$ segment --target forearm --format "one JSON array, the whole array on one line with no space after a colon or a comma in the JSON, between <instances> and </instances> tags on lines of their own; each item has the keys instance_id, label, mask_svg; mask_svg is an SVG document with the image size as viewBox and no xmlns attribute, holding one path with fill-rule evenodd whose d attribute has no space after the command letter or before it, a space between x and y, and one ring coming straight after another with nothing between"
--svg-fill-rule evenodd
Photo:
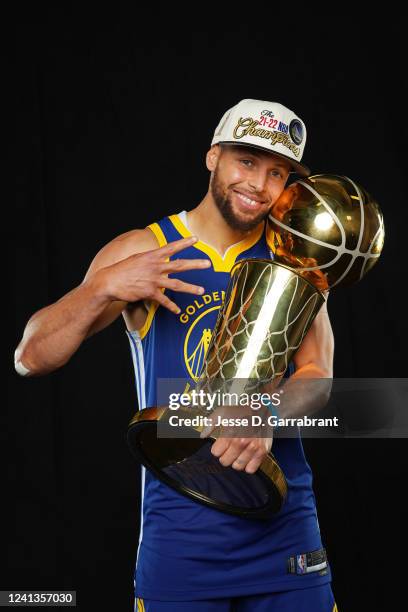
<instances>
[{"instance_id":1,"label":"forearm","mask_svg":"<svg viewBox=\"0 0 408 612\"><path fill-rule=\"evenodd\" d=\"M285 383L281 397L281 402L277 409L280 418L296 418L311 415L323 409L330 397L332 385L332 378L321 377L321 373L316 369L304 367L305 369L295 373Z\"/></svg>"},{"instance_id":2,"label":"forearm","mask_svg":"<svg viewBox=\"0 0 408 612\"><path fill-rule=\"evenodd\" d=\"M279 411L280 416L294 418L313 414L324 408L330 397L332 385L334 349L334 339L331 325L327 312L327 307L325 303L314 321L312 326L294 359L296 370L292 376L286 381L282 402Z\"/></svg>"},{"instance_id":3,"label":"forearm","mask_svg":"<svg viewBox=\"0 0 408 612\"><path fill-rule=\"evenodd\" d=\"M28 370L30 375L40 375L48 373L64 365L75 352L86 337L91 326L98 317L111 302L111 298L106 293L99 275L95 274L55 303L35 313L30 319L25 329L23 337L15 352L15 360Z\"/></svg>"},{"instance_id":4,"label":"forearm","mask_svg":"<svg viewBox=\"0 0 408 612\"><path fill-rule=\"evenodd\" d=\"M285 380L284 391L281 395L281 402L277 409L280 417L287 418L295 418L312 414L322 409L327 403L330 397L332 385L334 349L334 338L325 303L315 319L310 329L293 359L296 368L294 374ZM271 388L276 386L272 384Z\"/></svg>"}]
</instances>

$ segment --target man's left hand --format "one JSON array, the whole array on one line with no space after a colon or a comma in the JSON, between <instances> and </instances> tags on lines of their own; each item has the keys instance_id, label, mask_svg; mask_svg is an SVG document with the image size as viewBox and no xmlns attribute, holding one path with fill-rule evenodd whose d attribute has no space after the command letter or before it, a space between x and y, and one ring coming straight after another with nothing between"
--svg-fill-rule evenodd
<instances>
[{"instance_id":1,"label":"man's left hand","mask_svg":"<svg viewBox=\"0 0 408 612\"><path fill-rule=\"evenodd\" d=\"M271 449L272 445L272 437L260 438L256 438L252 437L248 438L228 438L219 437L211 447L211 451L213 455L219 458L220 463L224 466L230 466L239 471L245 471L252 474L256 471Z\"/></svg>"},{"instance_id":2,"label":"man's left hand","mask_svg":"<svg viewBox=\"0 0 408 612\"><path fill-rule=\"evenodd\" d=\"M222 406L215 409L210 418L211 424L205 427L201 434L202 439L212 434L216 440L210 449L214 456L219 458L220 462L223 466L231 466L237 470L252 473L256 471L271 449L273 438L273 427L267 426L265 413L261 412L256 413L246 406ZM263 422L259 425L237 425L231 417L241 419L241 423L245 421L251 423L251 417L255 414L262 415ZM233 423L219 425L220 421L225 417ZM262 430L263 437L258 436Z\"/></svg>"}]
</instances>

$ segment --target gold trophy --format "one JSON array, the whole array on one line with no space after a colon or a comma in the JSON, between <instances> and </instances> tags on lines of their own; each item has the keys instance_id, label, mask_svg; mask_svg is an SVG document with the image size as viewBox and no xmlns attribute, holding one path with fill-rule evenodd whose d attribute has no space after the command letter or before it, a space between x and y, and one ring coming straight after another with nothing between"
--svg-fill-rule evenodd
<instances>
[{"instance_id":1,"label":"gold trophy","mask_svg":"<svg viewBox=\"0 0 408 612\"><path fill-rule=\"evenodd\" d=\"M274 260L289 266L311 282L321 290L350 285L360 280L376 263L381 253L384 240L384 226L383 217L378 205L365 189L347 177L325 174L321 174L297 181L287 188L272 208L269 218L269 240L273 242Z\"/></svg>"},{"instance_id":2,"label":"gold trophy","mask_svg":"<svg viewBox=\"0 0 408 612\"><path fill-rule=\"evenodd\" d=\"M196 389L215 392L253 393L272 381L281 379L324 301L323 290L357 281L375 264L381 252L384 236L383 219L378 206L364 189L346 177L331 175L318 175L296 182L286 189L272 208L267 229L274 260L248 259L240 261L233 267L223 306L220 310ZM287 495L287 482L271 451L253 475L222 466L217 458L211 454L210 448L218 433L214 433L208 438L199 438L203 427L199 424L185 428L184 435L175 437L169 419L174 413L167 406L142 409L130 421L127 440L134 455L163 482L192 499L222 511L248 518L264 519L279 511ZM206 406L191 406L178 409L178 418L202 419L209 414Z\"/></svg>"}]
</instances>

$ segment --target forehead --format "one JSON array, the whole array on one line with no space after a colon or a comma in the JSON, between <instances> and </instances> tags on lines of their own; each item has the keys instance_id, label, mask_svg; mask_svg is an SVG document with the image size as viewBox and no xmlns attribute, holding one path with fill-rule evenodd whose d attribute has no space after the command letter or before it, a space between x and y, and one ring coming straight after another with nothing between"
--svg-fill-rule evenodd
<instances>
[{"instance_id":1,"label":"forehead","mask_svg":"<svg viewBox=\"0 0 408 612\"><path fill-rule=\"evenodd\" d=\"M253 147L242 145L221 145L222 150L227 152L233 155L243 155L256 158L257 159L265 161L275 166L283 168L289 171L291 170L291 166L289 162L286 161L280 157L272 153L263 152Z\"/></svg>"}]
</instances>

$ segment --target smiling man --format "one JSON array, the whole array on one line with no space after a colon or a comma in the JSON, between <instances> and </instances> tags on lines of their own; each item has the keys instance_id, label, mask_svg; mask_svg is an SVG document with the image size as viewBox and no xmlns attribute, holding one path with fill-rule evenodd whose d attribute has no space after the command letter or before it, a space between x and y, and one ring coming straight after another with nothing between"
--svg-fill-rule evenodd
<instances>
[{"instance_id":1,"label":"smiling man","mask_svg":"<svg viewBox=\"0 0 408 612\"><path fill-rule=\"evenodd\" d=\"M132 352L140 408L157 405L156 384L157 378L188 378L196 382L229 278L229 272L236 261L245 258L273 258L274 245L268 239L264 221L293 171L307 177L309 170L301 163L306 137L305 124L292 111L278 103L244 99L222 116L205 159L210 176L208 193L195 208L168 216L142 230L133 230L114 239L96 255L83 282L57 302L32 315L16 353L16 370L23 375L42 375L64 365L87 337L102 330L122 313ZM199 504L170 489L143 468L141 532L135 576L136 609L156 612L167 611L330 612L336 609L330 584L331 576L318 525L311 471L304 455L300 438L277 438L273 443L274 454L288 481L288 496L281 510L271 520L251 520L229 515ZM294 359L295 377L328 378L332 376L333 338L326 308L321 309ZM211 449L222 465L230 465L235 469L254 473L271 447L273 439L218 439Z\"/></svg>"},{"instance_id":2,"label":"smiling man","mask_svg":"<svg viewBox=\"0 0 408 612\"><path fill-rule=\"evenodd\" d=\"M249 232L258 226L268 213L273 202L279 197L291 171L291 165L277 156L269 153L262 153L254 148L246 146L225 144L214 147L208 160L209 168L213 170L210 195L228 225L232 229L243 232ZM249 191L249 183L254 187Z\"/></svg>"}]
</instances>

